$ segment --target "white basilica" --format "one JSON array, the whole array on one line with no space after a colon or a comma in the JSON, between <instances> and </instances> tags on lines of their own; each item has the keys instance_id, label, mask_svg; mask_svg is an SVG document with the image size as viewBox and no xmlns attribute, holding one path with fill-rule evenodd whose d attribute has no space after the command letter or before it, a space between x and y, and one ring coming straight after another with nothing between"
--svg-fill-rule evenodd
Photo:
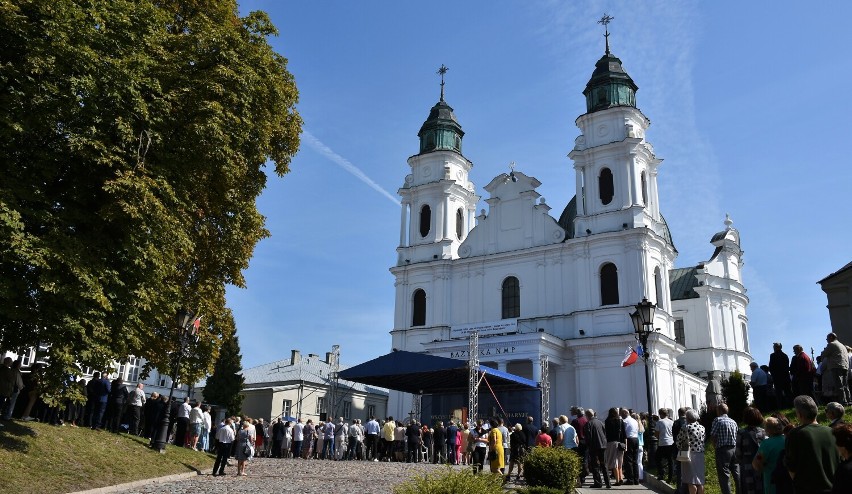
<instances>
[{"instance_id":1,"label":"white basilica","mask_svg":"<svg viewBox=\"0 0 852 494\"><path fill-rule=\"evenodd\" d=\"M488 210L476 211L479 198L470 176L473 165L462 153L463 131L442 94L419 131L420 151L407 160L411 170L401 189L402 214L397 263L392 269L396 290L392 348L467 360L469 333L478 331L481 364L541 382L541 358L548 360L551 416L567 413L572 405L602 409L620 405L643 410L647 407L643 362L621 368L626 349L637 346L629 314L643 297L657 304L649 357L652 409L702 406L708 372L749 371L746 291L741 280L742 255L739 233L726 218L724 230L712 236L713 253L709 260L688 268L674 269L676 251L659 202L657 179L661 161L645 137L651 121L636 107L636 85L607 47L584 91L587 112L575 119L580 132L569 155L577 176L573 196L557 220L537 191L540 181L519 171L494 177L486 186ZM408 415L411 395L391 391L388 413L396 417Z\"/></svg>"}]
</instances>

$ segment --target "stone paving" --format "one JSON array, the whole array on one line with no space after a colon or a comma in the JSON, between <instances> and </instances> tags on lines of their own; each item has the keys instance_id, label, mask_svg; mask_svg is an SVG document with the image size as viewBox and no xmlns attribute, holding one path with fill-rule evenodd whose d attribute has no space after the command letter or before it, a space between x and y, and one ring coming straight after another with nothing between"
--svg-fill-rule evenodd
<instances>
[{"instance_id":1,"label":"stone paving","mask_svg":"<svg viewBox=\"0 0 852 494\"><path fill-rule=\"evenodd\" d=\"M207 474L195 476L188 479L139 486L127 489L115 489L110 492L126 494L236 494L273 493L328 494L345 493L368 494L387 494L392 492L394 486L416 475L421 475L447 467L443 465L353 461L335 461L255 458L250 463L247 476L239 477L235 476L236 462L232 459L232 465L226 468L228 475L220 477ZM577 490L577 494L586 494L617 491L621 494L654 492L644 485L632 486L614 486L611 490L584 488ZM524 486L520 483L512 482L506 485L507 489Z\"/></svg>"},{"instance_id":2,"label":"stone paving","mask_svg":"<svg viewBox=\"0 0 852 494\"><path fill-rule=\"evenodd\" d=\"M384 494L392 492L394 486L416 475L421 475L446 466L424 463L393 463L381 462L305 460L257 458L251 461L247 470L248 476L236 477L236 460L231 460L232 465L226 468L227 475L222 477L205 474L185 480L155 484L116 491L125 494L137 493L144 494L162 493L177 494L298 493L310 494L314 493L331 494L337 493Z\"/></svg>"}]
</instances>

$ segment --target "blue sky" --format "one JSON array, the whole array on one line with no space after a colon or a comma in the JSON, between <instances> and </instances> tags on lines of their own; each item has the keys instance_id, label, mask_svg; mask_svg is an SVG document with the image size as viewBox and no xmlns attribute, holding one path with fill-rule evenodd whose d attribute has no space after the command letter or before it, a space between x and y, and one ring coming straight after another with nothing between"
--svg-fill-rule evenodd
<instances>
[{"instance_id":1,"label":"blue sky","mask_svg":"<svg viewBox=\"0 0 852 494\"><path fill-rule=\"evenodd\" d=\"M582 91L603 51L602 27L595 22L605 12L613 16L611 47L639 87L636 105L653 121L647 137L663 161L659 173L660 201L679 252L677 267L691 266L711 256L710 236L722 229L726 211L740 231L745 254L744 281L748 289L751 350L757 361L766 363L773 341L782 341L788 353L794 343L820 350L830 327L825 296L815 282L852 260L852 165L846 145L851 131L844 123L852 106L846 94L852 71L847 50L852 44L850 30L831 20L852 17L852 3L737 2L591 1L362 2L286 1L241 1L241 11L266 10L281 33L270 42L288 61L300 92L299 110L305 122L301 149L284 179L271 176L258 204L272 236L259 244L246 275L248 288L228 290L228 303L235 313L245 368L288 357L291 348L322 355L339 343L344 365L353 365L389 352L394 306L392 267L399 238L399 210L396 193L409 169L405 159L418 151L417 131L439 96L438 66L448 65L446 96L465 131L464 155L475 163L471 176L481 196L488 197L481 188L515 161L519 170L544 182L539 189L557 216L574 193L574 173L568 154L578 133L573 120L585 111Z\"/></svg>"}]
</instances>

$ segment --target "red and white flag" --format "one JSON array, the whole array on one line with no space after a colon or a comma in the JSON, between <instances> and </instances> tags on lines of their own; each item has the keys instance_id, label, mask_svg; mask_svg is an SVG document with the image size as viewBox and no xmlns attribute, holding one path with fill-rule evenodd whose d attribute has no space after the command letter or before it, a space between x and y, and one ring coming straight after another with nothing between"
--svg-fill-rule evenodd
<instances>
[{"instance_id":1,"label":"red and white flag","mask_svg":"<svg viewBox=\"0 0 852 494\"><path fill-rule=\"evenodd\" d=\"M626 367L631 365L635 363L638 359L638 355L636 351L632 347L628 347L625 353L624 359L621 364L622 367Z\"/></svg>"}]
</instances>

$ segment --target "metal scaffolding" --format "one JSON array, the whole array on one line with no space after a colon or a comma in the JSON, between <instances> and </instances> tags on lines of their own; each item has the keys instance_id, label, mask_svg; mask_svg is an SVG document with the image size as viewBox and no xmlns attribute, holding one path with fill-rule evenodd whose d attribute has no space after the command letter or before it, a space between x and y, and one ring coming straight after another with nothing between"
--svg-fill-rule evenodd
<instances>
[{"instance_id":1,"label":"metal scaffolding","mask_svg":"<svg viewBox=\"0 0 852 494\"><path fill-rule=\"evenodd\" d=\"M410 415L411 415L411 420L415 420L419 421L421 417L422 403L422 393L412 394L412 403Z\"/></svg>"},{"instance_id":2,"label":"metal scaffolding","mask_svg":"<svg viewBox=\"0 0 852 494\"><path fill-rule=\"evenodd\" d=\"M475 423L478 412L478 401L479 367L478 332L475 331L470 334L469 341L469 358L468 362L469 370L469 393L468 420L471 424Z\"/></svg>"},{"instance_id":3,"label":"metal scaffolding","mask_svg":"<svg viewBox=\"0 0 852 494\"><path fill-rule=\"evenodd\" d=\"M540 356L541 380L540 384L541 388L541 425L549 424L550 416L549 412L550 396L549 364L548 357L545 355Z\"/></svg>"}]
</instances>

